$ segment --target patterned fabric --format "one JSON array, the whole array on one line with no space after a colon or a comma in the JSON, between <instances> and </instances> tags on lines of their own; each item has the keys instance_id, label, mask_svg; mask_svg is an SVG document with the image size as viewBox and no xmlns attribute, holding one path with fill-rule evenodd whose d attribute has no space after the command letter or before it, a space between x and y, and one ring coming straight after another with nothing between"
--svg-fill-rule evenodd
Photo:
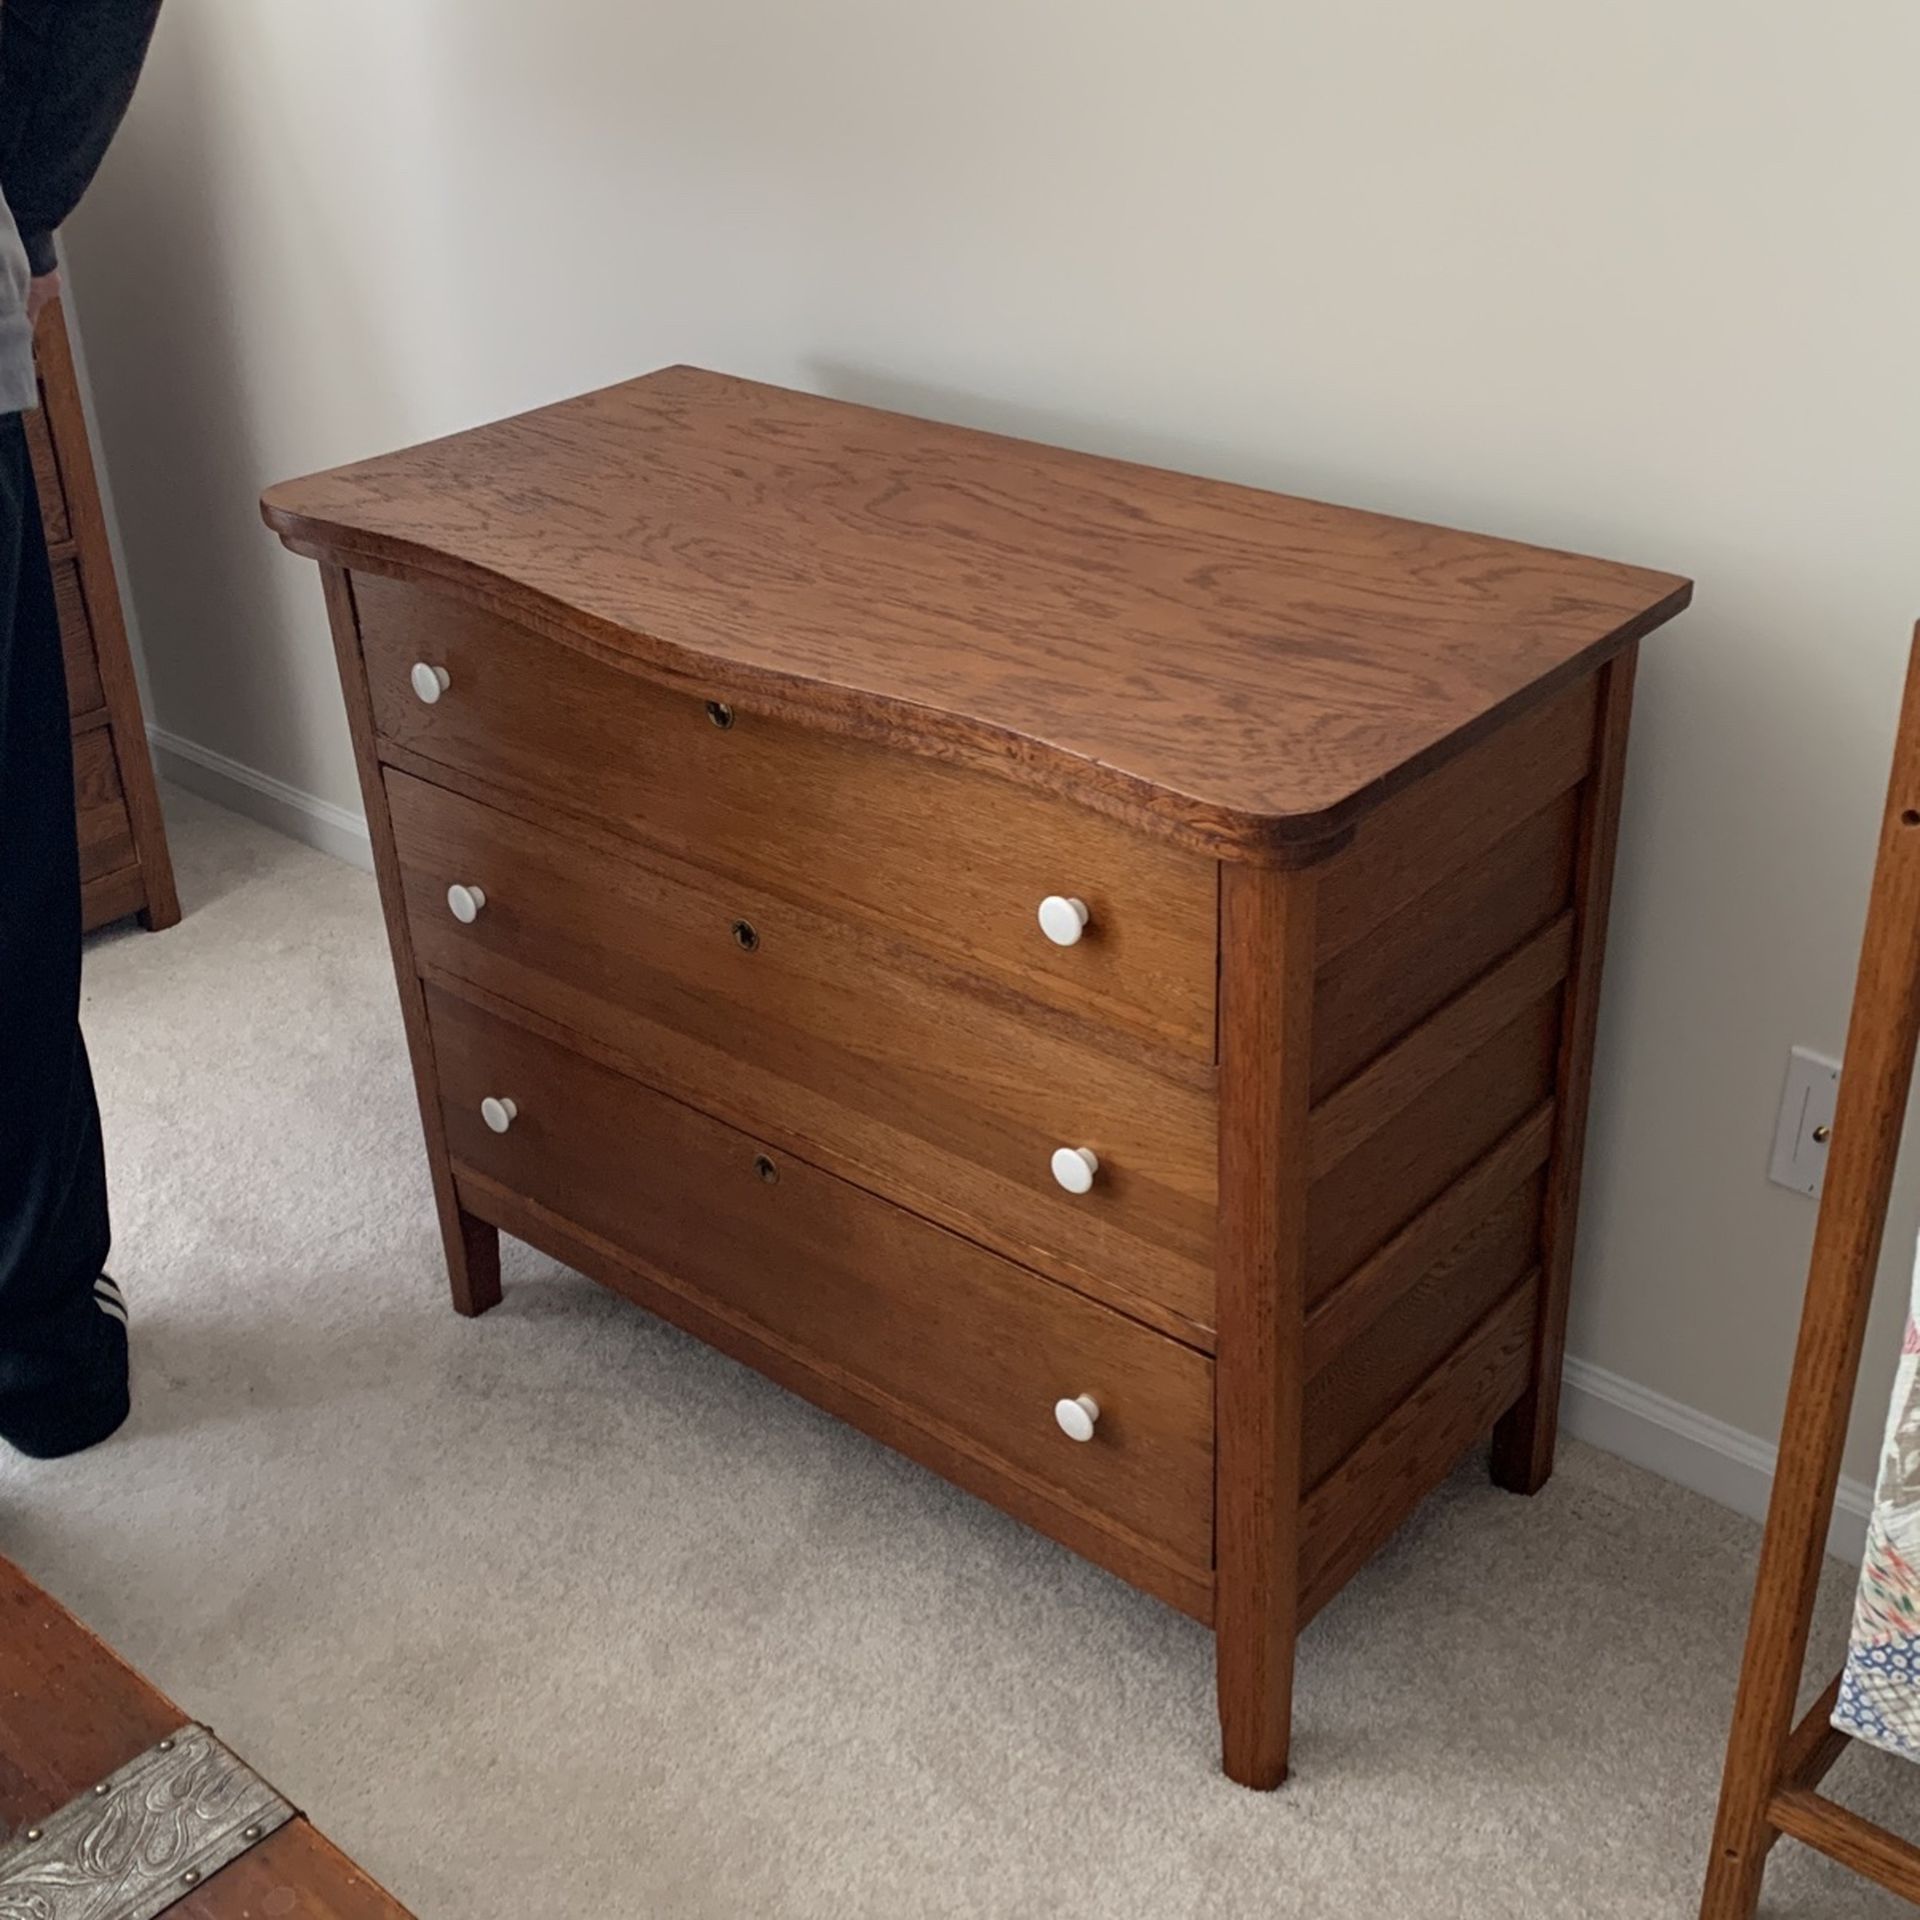
<instances>
[{"instance_id":1,"label":"patterned fabric","mask_svg":"<svg viewBox=\"0 0 1920 1920\"><path fill-rule=\"evenodd\" d=\"M1920 1756L1920 1258L1917 1254L1912 1301L1892 1397L1845 1671L1833 1720L1837 1729L1902 1756Z\"/></svg>"}]
</instances>

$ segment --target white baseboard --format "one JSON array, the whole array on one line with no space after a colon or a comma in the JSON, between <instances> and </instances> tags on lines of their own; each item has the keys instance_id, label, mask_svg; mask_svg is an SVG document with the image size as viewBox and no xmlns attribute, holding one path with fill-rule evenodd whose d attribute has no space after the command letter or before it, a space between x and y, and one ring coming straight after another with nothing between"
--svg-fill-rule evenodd
<instances>
[{"instance_id":1,"label":"white baseboard","mask_svg":"<svg viewBox=\"0 0 1920 1920\"><path fill-rule=\"evenodd\" d=\"M1561 1422L1568 1433L1752 1519L1765 1517L1777 1449L1760 1438L1591 1364L1569 1356L1565 1364ZM363 870L372 870L370 839L363 817L178 736L153 728L149 734L159 772L170 782ZM1872 1490L1858 1481L1842 1479L1827 1546L1834 1557L1857 1565L1862 1555Z\"/></svg>"},{"instance_id":2,"label":"white baseboard","mask_svg":"<svg viewBox=\"0 0 1920 1920\"><path fill-rule=\"evenodd\" d=\"M148 734L158 774L164 780L368 872L373 866L369 835L363 816L296 788L233 759L161 729L149 727Z\"/></svg>"},{"instance_id":3,"label":"white baseboard","mask_svg":"<svg viewBox=\"0 0 1920 1920\"><path fill-rule=\"evenodd\" d=\"M1563 1375L1562 1426L1567 1433L1751 1518L1764 1520L1778 1449L1755 1436L1591 1364L1569 1356ZM1828 1553L1857 1567L1862 1558L1872 1490L1858 1480L1842 1478L1828 1535Z\"/></svg>"}]
</instances>

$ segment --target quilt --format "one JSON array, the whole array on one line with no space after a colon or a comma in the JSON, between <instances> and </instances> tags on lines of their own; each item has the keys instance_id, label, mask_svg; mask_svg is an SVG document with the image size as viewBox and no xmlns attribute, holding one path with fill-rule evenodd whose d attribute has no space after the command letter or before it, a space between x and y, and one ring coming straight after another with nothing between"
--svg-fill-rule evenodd
<instances>
[{"instance_id":1,"label":"quilt","mask_svg":"<svg viewBox=\"0 0 1920 1920\"><path fill-rule=\"evenodd\" d=\"M1892 1394L1846 1664L1833 1721L1836 1728L1873 1745L1909 1757L1920 1755L1920 1255L1918 1251L1900 1362Z\"/></svg>"}]
</instances>

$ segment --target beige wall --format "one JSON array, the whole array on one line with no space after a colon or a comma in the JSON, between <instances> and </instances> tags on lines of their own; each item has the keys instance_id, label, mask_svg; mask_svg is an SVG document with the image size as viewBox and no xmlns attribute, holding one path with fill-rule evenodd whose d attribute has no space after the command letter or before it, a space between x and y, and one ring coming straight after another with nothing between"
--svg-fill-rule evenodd
<instances>
[{"instance_id":1,"label":"beige wall","mask_svg":"<svg viewBox=\"0 0 1920 1920\"><path fill-rule=\"evenodd\" d=\"M1753 1433L1774 1432L1814 1209L1763 1181L1788 1044L1838 1049L1908 626L1920 602L1919 197L1910 79L1920 67L1920 17L1906 0L1615 0L1353 0L980 0L939 7L904 1L332 0L320 8L173 0L127 131L69 239L70 262L160 727L341 806L356 800L315 579L263 534L252 503L261 484L680 359L1155 461L1692 572L1697 609L1647 649L1631 772L1573 1345L1584 1358ZM1850 1466L1868 1471L1897 1310L1894 1260Z\"/></svg>"}]
</instances>

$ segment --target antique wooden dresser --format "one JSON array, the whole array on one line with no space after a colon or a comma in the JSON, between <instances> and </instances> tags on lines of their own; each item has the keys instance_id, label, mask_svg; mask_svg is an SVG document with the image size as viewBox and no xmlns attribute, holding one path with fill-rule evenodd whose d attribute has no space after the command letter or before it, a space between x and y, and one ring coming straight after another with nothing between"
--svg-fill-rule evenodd
<instances>
[{"instance_id":1,"label":"antique wooden dresser","mask_svg":"<svg viewBox=\"0 0 1920 1920\"><path fill-rule=\"evenodd\" d=\"M268 491L265 518L293 550L319 559L352 724L457 1308L476 1315L499 1299L497 1232L519 1234L1215 1628L1225 1771L1261 1788L1285 1777L1296 1633L1490 1429L1498 1482L1529 1492L1550 1472L1596 1002L1637 640L1687 604L1683 579L925 423L678 367L534 413Z\"/></svg>"}]
</instances>

